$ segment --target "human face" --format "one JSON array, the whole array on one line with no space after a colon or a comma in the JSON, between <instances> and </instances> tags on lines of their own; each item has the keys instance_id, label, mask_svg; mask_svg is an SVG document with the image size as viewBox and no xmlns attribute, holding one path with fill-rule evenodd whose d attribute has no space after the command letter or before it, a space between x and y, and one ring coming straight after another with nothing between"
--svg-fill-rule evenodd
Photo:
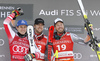
<instances>
[{"instance_id":1,"label":"human face","mask_svg":"<svg viewBox=\"0 0 100 61\"><path fill-rule=\"evenodd\" d=\"M58 22L55 24L55 28L58 34L65 32L64 31L64 24L62 22Z\"/></svg>"},{"instance_id":2,"label":"human face","mask_svg":"<svg viewBox=\"0 0 100 61\"><path fill-rule=\"evenodd\" d=\"M20 34L24 35L26 33L27 27L26 25L21 25L17 27L16 28Z\"/></svg>"},{"instance_id":3,"label":"human face","mask_svg":"<svg viewBox=\"0 0 100 61\"><path fill-rule=\"evenodd\" d=\"M40 34L42 33L44 25L41 23L37 24L35 24L34 26L35 30L35 33Z\"/></svg>"}]
</instances>

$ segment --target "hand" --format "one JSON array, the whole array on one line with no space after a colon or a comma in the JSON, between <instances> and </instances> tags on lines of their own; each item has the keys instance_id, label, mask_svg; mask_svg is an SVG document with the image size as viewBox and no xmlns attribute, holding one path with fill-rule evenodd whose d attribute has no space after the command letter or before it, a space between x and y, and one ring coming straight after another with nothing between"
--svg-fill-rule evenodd
<instances>
[{"instance_id":1,"label":"hand","mask_svg":"<svg viewBox=\"0 0 100 61\"><path fill-rule=\"evenodd\" d=\"M26 54L24 57L25 61L28 61L33 59L34 57L35 59L35 54L34 53L32 54Z\"/></svg>"},{"instance_id":2,"label":"hand","mask_svg":"<svg viewBox=\"0 0 100 61\"><path fill-rule=\"evenodd\" d=\"M87 24L89 27L93 35L93 30L92 32L93 28L93 25L89 22L87 22ZM84 25L86 31L87 31L86 26L86 22ZM88 35L90 34L88 33L87 33Z\"/></svg>"},{"instance_id":3,"label":"hand","mask_svg":"<svg viewBox=\"0 0 100 61\"><path fill-rule=\"evenodd\" d=\"M37 51L34 55L34 53L26 54L24 57L25 61L28 61L33 59L34 58L38 59L40 57L40 53L38 52Z\"/></svg>"},{"instance_id":4,"label":"hand","mask_svg":"<svg viewBox=\"0 0 100 61\"><path fill-rule=\"evenodd\" d=\"M23 15L24 14L22 9L19 7L15 10L11 12L14 13L15 13L15 18L20 15Z\"/></svg>"},{"instance_id":5,"label":"hand","mask_svg":"<svg viewBox=\"0 0 100 61\"><path fill-rule=\"evenodd\" d=\"M92 31L93 29L93 25L89 22L87 22L87 24L91 29ZM84 24L85 30L87 30L86 27L86 23Z\"/></svg>"}]
</instances>

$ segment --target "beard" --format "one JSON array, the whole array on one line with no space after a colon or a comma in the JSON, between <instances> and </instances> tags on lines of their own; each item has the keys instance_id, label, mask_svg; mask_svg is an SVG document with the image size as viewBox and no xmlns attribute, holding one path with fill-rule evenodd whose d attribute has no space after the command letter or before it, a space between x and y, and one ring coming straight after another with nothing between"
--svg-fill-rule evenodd
<instances>
[{"instance_id":1,"label":"beard","mask_svg":"<svg viewBox=\"0 0 100 61\"><path fill-rule=\"evenodd\" d=\"M40 30L35 30L36 33L41 34L43 30L39 31Z\"/></svg>"},{"instance_id":2,"label":"beard","mask_svg":"<svg viewBox=\"0 0 100 61\"><path fill-rule=\"evenodd\" d=\"M63 27L62 30L58 30L60 29L56 30L58 34L60 34L64 32L64 31Z\"/></svg>"}]
</instances>

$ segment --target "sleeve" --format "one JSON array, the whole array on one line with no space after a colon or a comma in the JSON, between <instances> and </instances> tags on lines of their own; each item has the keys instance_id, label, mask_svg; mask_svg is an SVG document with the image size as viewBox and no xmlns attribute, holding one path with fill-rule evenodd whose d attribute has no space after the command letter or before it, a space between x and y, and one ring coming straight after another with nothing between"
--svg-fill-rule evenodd
<instances>
[{"instance_id":1,"label":"sleeve","mask_svg":"<svg viewBox=\"0 0 100 61\"><path fill-rule=\"evenodd\" d=\"M72 41L78 44L85 45L87 44L85 43L83 38L80 37L73 33L70 33Z\"/></svg>"},{"instance_id":2,"label":"sleeve","mask_svg":"<svg viewBox=\"0 0 100 61\"><path fill-rule=\"evenodd\" d=\"M13 37L14 39L15 33L12 29L10 25L10 23L15 16L15 14L13 13L7 17L4 21L5 22L3 22L6 33L9 40L9 44L10 42L11 44Z\"/></svg>"}]
</instances>

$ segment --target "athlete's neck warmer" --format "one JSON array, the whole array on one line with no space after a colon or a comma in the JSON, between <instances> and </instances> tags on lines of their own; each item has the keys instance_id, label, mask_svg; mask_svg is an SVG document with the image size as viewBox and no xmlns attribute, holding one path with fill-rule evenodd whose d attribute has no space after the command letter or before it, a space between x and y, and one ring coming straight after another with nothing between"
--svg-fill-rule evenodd
<instances>
[{"instance_id":1,"label":"athlete's neck warmer","mask_svg":"<svg viewBox=\"0 0 100 61\"><path fill-rule=\"evenodd\" d=\"M27 37L27 32L23 35L18 32L17 31L18 36L22 38Z\"/></svg>"},{"instance_id":2,"label":"athlete's neck warmer","mask_svg":"<svg viewBox=\"0 0 100 61\"><path fill-rule=\"evenodd\" d=\"M65 30L62 34L63 35L58 35L57 32L54 32L54 37L57 41L58 40L65 34Z\"/></svg>"},{"instance_id":3,"label":"athlete's neck warmer","mask_svg":"<svg viewBox=\"0 0 100 61\"><path fill-rule=\"evenodd\" d=\"M38 36L35 32L35 37L37 40L41 40L44 36L44 35L43 31L40 35L38 33Z\"/></svg>"}]
</instances>

